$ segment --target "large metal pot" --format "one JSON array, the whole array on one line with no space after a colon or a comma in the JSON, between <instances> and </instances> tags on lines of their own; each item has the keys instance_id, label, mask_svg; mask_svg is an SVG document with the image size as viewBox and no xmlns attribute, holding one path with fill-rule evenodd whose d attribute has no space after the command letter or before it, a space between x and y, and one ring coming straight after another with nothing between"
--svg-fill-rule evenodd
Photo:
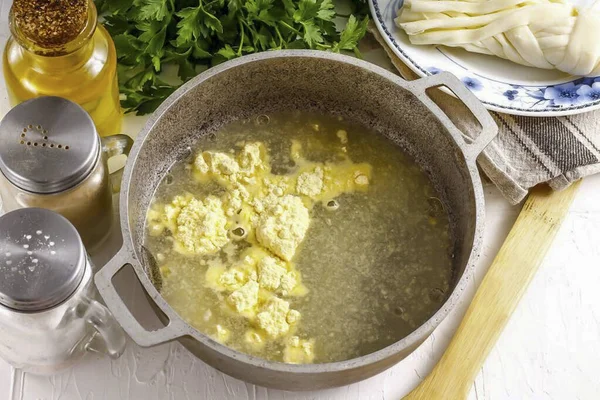
<instances>
[{"instance_id":1,"label":"large metal pot","mask_svg":"<svg viewBox=\"0 0 600 400\"><path fill-rule=\"evenodd\" d=\"M211 69L187 83L167 100L147 123L133 147L124 174L120 199L121 221L124 244L117 256L96 275L96 284L107 305L133 340L141 346L152 346L177 339L197 357L224 373L256 384L289 390L309 390L344 385L373 376L403 359L425 340L455 305L467 283L468 273L479 253L484 224L484 200L475 158L496 134L497 129L490 115L460 81L448 74L441 74L409 83L374 65L346 56L314 51L278 51L243 57ZM405 149L430 176L449 212L453 229L455 279L452 293L442 307L426 322L407 337L377 352L344 362L308 365L292 365L268 361L238 352L218 343L184 322L167 303L153 284L154 268L142 264L145 215L159 181L175 161L185 158L199 137L213 131L228 121L278 110L307 109L326 112L333 111L344 114L347 119L358 121L389 137ZM112 277L126 264L131 264L157 311L169 320L163 329L148 332L132 316L112 284ZM464 102L483 127L479 137L469 143L464 142L463 135L426 93L426 89L446 85Z\"/></svg>"}]
</instances>

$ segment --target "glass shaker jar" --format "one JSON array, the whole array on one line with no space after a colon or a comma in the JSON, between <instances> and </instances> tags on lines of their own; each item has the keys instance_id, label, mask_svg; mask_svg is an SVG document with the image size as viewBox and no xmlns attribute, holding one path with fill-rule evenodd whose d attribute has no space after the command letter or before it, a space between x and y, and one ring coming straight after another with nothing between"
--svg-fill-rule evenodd
<instances>
[{"instance_id":1,"label":"glass shaker jar","mask_svg":"<svg viewBox=\"0 0 600 400\"><path fill-rule=\"evenodd\" d=\"M114 44L109 34L97 21L97 13L93 0L46 1L30 0L14 0L9 16L9 24L12 36L8 39L4 52L3 63L4 76L10 101L13 106L23 101L40 96L58 96L72 100L89 112L101 136L119 133L122 119L117 78L117 58Z\"/></svg>"},{"instance_id":2,"label":"glass shaker jar","mask_svg":"<svg viewBox=\"0 0 600 400\"><path fill-rule=\"evenodd\" d=\"M40 97L20 104L11 110L0 123L0 192L5 212L26 207L37 207L53 210L67 218L78 230L86 247L91 251L104 241L110 232L113 221L113 185L109 176L107 161L110 157L121 154L128 154L133 141L126 135L116 135L100 139L89 115L78 105L68 100L56 97ZM120 176L113 176L115 182Z\"/></svg>"},{"instance_id":3,"label":"glass shaker jar","mask_svg":"<svg viewBox=\"0 0 600 400\"><path fill-rule=\"evenodd\" d=\"M93 282L92 266L79 235L74 227L63 217L47 209L29 208L14 211L0 217L0 285L0 356L15 367L35 374L51 374L71 366L87 351L101 352L117 359L124 351L126 340L123 331L107 308L93 299L96 294Z\"/></svg>"}]
</instances>

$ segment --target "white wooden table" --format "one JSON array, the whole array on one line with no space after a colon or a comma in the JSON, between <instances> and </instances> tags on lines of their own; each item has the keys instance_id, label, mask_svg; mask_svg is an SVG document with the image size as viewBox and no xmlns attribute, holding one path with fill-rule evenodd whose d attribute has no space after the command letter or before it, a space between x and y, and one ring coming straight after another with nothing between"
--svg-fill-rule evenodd
<instances>
[{"instance_id":1,"label":"white wooden table","mask_svg":"<svg viewBox=\"0 0 600 400\"><path fill-rule=\"evenodd\" d=\"M505 331L483 367L473 387L469 400L537 399L600 399L600 244L600 175L585 180L554 245ZM489 183L485 186L487 223L484 248L470 287L461 304L438 328L430 338L408 358L386 372L360 383L327 391L292 393L262 388L228 377L198 360L176 342L145 350L130 342L123 356L117 361L90 355L72 369L56 376L42 377L18 373L0 359L0 399L39 400L122 400L205 399L338 400L399 399L411 390L439 359L484 274L507 234L519 211L519 207L511 207ZM4 44L8 33L8 12L10 0L0 0L0 43ZM123 131L135 135L143 122L143 118L127 117ZM143 311L145 301L137 288L129 294L129 303ZM0 117L10 110L2 78L0 85ZM96 263L101 264L110 254L95 255Z\"/></svg>"}]
</instances>

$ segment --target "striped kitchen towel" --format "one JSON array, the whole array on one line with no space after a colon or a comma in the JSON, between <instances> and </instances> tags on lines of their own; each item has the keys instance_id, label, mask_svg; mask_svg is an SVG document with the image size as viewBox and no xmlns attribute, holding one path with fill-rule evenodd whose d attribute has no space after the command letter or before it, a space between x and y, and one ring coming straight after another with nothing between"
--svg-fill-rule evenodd
<instances>
[{"instance_id":1,"label":"striped kitchen towel","mask_svg":"<svg viewBox=\"0 0 600 400\"><path fill-rule=\"evenodd\" d=\"M511 203L516 204L525 198L530 188L542 183L547 183L555 190L563 190L575 181L589 175L600 172L600 111L596 111L577 115L561 117L531 117L515 116L491 112L499 127L499 134L478 159L479 166L488 177ZM462 103L450 95L437 91L434 99L463 132L476 132L478 127L475 121L469 118L470 114ZM369 28L376 40L365 44L367 50L373 50L373 46L382 46L397 71L403 78L411 80L419 77L399 59L386 44L374 25Z\"/></svg>"}]
</instances>

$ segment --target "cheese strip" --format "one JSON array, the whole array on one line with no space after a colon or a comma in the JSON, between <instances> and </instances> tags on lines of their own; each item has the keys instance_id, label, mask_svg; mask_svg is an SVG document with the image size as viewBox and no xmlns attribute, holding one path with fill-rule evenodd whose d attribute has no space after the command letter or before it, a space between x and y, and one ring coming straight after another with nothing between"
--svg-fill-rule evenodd
<instances>
[{"instance_id":1,"label":"cheese strip","mask_svg":"<svg viewBox=\"0 0 600 400\"><path fill-rule=\"evenodd\" d=\"M494 55L523 65L546 69L557 69L574 75L593 76L600 74L600 0L588 7L580 10L562 0L406 0L403 8L399 10L395 23L407 33L412 44L419 45L442 45L452 47L460 47L472 52Z\"/></svg>"}]
</instances>

